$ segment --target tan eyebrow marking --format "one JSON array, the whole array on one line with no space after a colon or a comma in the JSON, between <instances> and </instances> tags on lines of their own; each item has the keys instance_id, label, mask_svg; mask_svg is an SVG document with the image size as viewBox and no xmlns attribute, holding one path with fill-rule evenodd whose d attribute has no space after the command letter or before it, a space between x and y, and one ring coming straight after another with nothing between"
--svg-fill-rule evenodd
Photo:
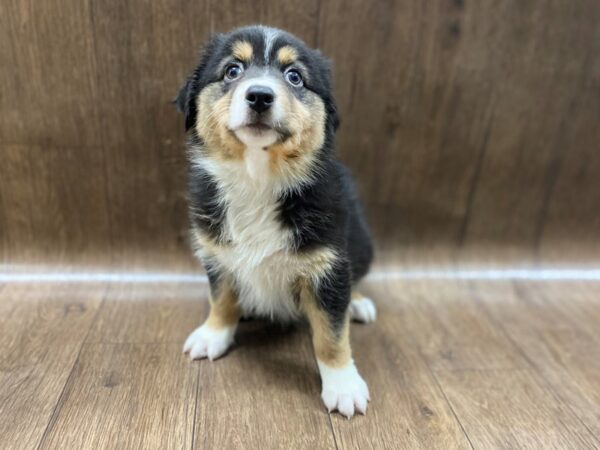
<instances>
[{"instance_id":1,"label":"tan eyebrow marking","mask_svg":"<svg viewBox=\"0 0 600 450\"><path fill-rule=\"evenodd\" d=\"M249 42L245 41L236 41L232 47L232 55L236 58L242 61L248 62L252 59L253 53L253 47Z\"/></svg>"},{"instance_id":2,"label":"tan eyebrow marking","mask_svg":"<svg viewBox=\"0 0 600 450\"><path fill-rule=\"evenodd\" d=\"M280 48L277 53L277 58L280 64L285 65L293 63L298 59L298 54L295 48L287 45Z\"/></svg>"}]
</instances>

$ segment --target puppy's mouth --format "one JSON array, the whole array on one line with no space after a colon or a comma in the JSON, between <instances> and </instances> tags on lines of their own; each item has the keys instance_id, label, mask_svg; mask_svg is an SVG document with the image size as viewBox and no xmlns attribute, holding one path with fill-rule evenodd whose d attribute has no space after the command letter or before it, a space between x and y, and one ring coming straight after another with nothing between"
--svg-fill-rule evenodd
<instances>
[{"instance_id":1,"label":"puppy's mouth","mask_svg":"<svg viewBox=\"0 0 600 450\"><path fill-rule=\"evenodd\" d=\"M271 130L275 129L271 126L261 122L252 122L254 123L249 123L243 126L245 128L253 133L260 135L265 133Z\"/></svg>"},{"instance_id":2,"label":"puppy's mouth","mask_svg":"<svg viewBox=\"0 0 600 450\"><path fill-rule=\"evenodd\" d=\"M274 124L266 123L260 120L256 120L252 121L249 121L229 131L236 133L241 131L245 134L249 134L258 138L266 136L273 132L276 136L276 141L280 142L284 142L292 136L292 133L286 128L282 126L278 126Z\"/></svg>"}]
</instances>

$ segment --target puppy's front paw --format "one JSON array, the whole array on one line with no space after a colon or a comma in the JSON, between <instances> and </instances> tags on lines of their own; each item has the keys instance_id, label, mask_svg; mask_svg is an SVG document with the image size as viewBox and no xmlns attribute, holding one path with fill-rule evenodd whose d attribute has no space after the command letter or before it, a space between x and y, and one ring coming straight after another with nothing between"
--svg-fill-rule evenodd
<instances>
[{"instance_id":1,"label":"puppy's front paw","mask_svg":"<svg viewBox=\"0 0 600 450\"><path fill-rule=\"evenodd\" d=\"M350 310L351 318L356 321L366 323L374 322L376 318L376 309L375 305L372 300L366 297L360 298L353 298L350 304Z\"/></svg>"},{"instance_id":2,"label":"puppy's front paw","mask_svg":"<svg viewBox=\"0 0 600 450\"><path fill-rule=\"evenodd\" d=\"M352 361L345 367L337 369L329 367L318 360L322 383L322 393L321 397L329 412L336 410L349 419L357 412L365 415L367 408L367 404L370 399L368 387L366 383L357 371L356 367Z\"/></svg>"},{"instance_id":3,"label":"puppy's front paw","mask_svg":"<svg viewBox=\"0 0 600 450\"><path fill-rule=\"evenodd\" d=\"M226 352L233 342L235 331L235 327L228 327L218 330L212 329L205 324L199 327L192 332L187 339L183 347L183 352L190 354L191 359L196 359L207 358L211 361L220 357Z\"/></svg>"}]
</instances>

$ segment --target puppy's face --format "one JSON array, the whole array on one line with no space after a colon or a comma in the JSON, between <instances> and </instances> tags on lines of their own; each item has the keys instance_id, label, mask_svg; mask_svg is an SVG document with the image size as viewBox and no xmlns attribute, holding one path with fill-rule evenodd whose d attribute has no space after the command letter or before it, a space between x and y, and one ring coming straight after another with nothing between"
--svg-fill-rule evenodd
<instances>
[{"instance_id":1,"label":"puppy's face","mask_svg":"<svg viewBox=\"0 0 600 450\"><path fill-rule=\"evenodd\" d=\"M322 147L327 133L332 133L337 125L337 117L334 103L330 90L330 73L328 63L319 52L311 49L292 35L276 29L259 26L238 29L228 34L214 36L206 47L199 65L178 96L177 103L186 116L186 129L192 128L201 140L208 154L225 159L243 158L246 151L258 149L269 153L270 159L276 163L305 157Z\"/></svg>"}]
</instances>

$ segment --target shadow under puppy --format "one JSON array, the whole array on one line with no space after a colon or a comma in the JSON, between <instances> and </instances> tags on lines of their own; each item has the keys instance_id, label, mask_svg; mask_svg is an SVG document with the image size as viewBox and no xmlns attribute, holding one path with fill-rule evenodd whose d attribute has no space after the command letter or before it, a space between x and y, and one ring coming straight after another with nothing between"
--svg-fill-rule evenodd
<instances>
[{"instance_id":1,"label":"shadow under puppy","mask_svg":"<svg viewBox=\"0 0 600 450\"><path fill-rule=\"evenodd\" d=\"M314 347L322 381L322 399L329 410L337 410L347 417L366 411L369 395L367 385L358 372L352 358L349 340L349 319L353 318L365 322L375 320L375 308L372 301L353 291L353 287L368 270L373 254L369 233L348 172L335 158L334 139L338 118L331 88L329 61L288 32L262 26L252 26L213 36L203 50L199 64L179 93L175 103L185 116L190 164L189 189L191 236L196 254L206 268L211 290L211 311L206 321L189 336L183 348L194 359L207 357L212 360L224 354L232 343L238 321L242 315L263 316L284 322L306 316L312 329Z\"/></svg>"}]
</instances>

